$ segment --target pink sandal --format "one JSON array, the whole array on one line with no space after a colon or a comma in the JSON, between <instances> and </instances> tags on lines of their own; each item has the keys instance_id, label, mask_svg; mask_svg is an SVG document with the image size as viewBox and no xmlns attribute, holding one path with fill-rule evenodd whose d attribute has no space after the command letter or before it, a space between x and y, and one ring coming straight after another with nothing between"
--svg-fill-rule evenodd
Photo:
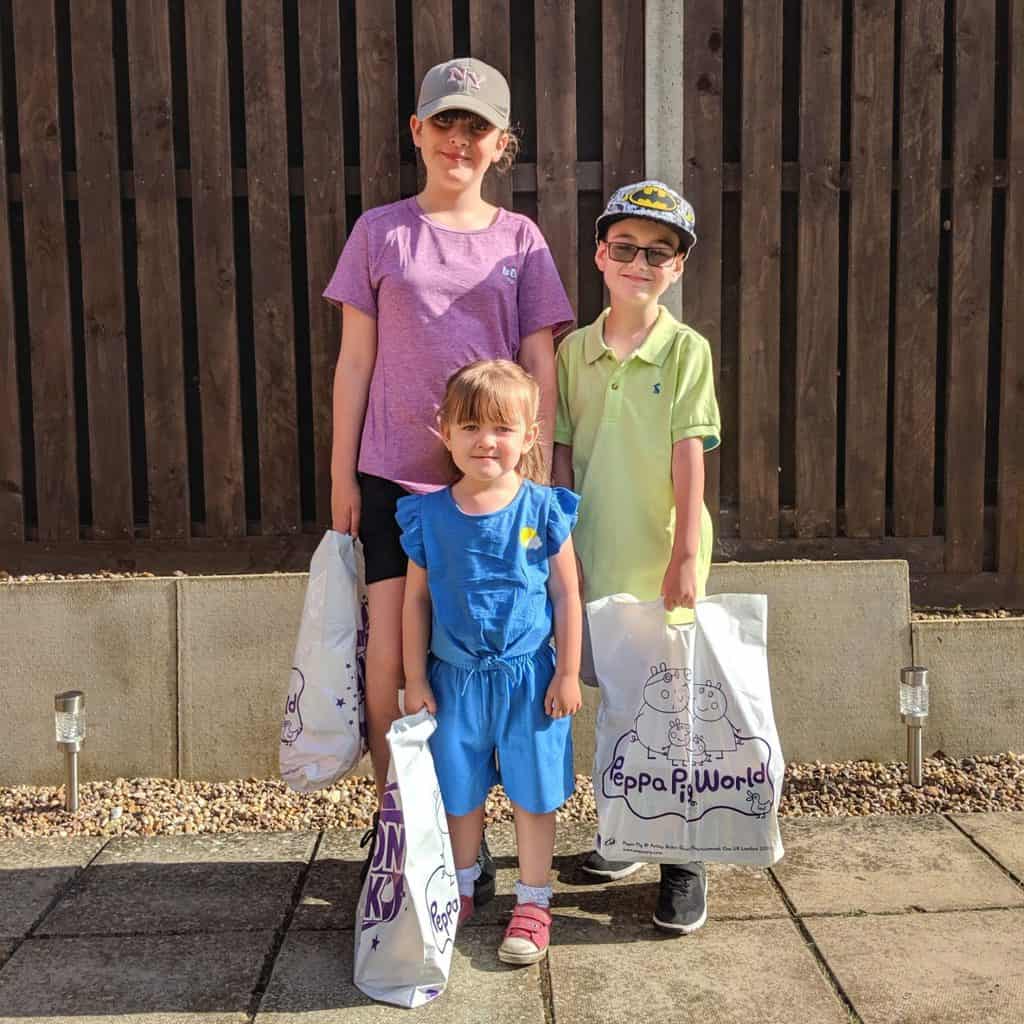
<instances>
[{"instance_id":1,"label":"pink sandal","mask_svg":"<svg viewBox=\"0 0 1024 1024\"><path fill-rule=\"evenodd\" d=\"M535 904L525 903L516 906L498 952L499 961L514 965L529 965L537 962L547 955L550 938L552 918L548 910Z\"/></svg>"},{"instance_id":2,"label":"pink sandal","mask_svg":"<svg viewBox=\"0 0 1024 1024\"><path fill-rule=\"evenodd\" d=\"M467 920L473 916L475 909L475 905L473 896L460 896L460 907L458 919L458 926L462 926Z\"/></svg>"}]
</instances>

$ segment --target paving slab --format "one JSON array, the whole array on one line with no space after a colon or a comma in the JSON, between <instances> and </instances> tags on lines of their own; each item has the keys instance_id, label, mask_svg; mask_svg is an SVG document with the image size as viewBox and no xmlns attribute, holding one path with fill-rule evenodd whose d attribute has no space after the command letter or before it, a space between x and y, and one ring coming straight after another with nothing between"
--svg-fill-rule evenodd
<instances>
[{"instance_id":1,"label":"paving slab","mask_svg":"<svg viewBox=\"0 0 1024 1024\"><path fill-rule=\"evenodd\" d=\"M0 840L0 936L15 937L25 935L50 903L82 867L94 857L106 840L102 838L54 837L28 840L19 838Z\"/></svg>"},{"instance_id":2,"label":"paving slab","mask_svg":"<svg viewBox=\"0 0 1024 1024\"><path fill-rule=\"evenodd\" d=\"M711 921L697 934L687 937L662 936L640 926L606 925L594 920L567 920L558 924L549 956L555 1020L562 1024L617 1024L624 1021L642 1021L646 1024L752 1024L848 1024L848 1014L829 985L794 924L790 920Z\"/></svg>"},{"instance_id":3,"label":"paving slab","mask_svg":"<svg viewBox=\"0 0 1024 1024\"><path fill-rule=\"evenodd\" d=\"M646 865L640 872L619 882L594 885L579 872L579 863L592 846L594 825L558 825L553 875L554 911L558 915L595 917L608 922L611 918L649 921L656 898L659 872L658 865ZM366 850L359 847L360 829L326 833L305 883L304 890L291 925L292 929L352 929L360 887L358 875ZM713 916L726 918L785 917L788 912L767 871L730 865L709 865L709 903ZM502 823L487 828L488 842L497 865L497 897L474 916L469 927L504 925L514 905L514 884L518 876L514 826Z\"/></svg>"},{"instance_id":4,"label":"paving slab","mask_svg":"<svg viewBox=\"0 0 1024 1024\"><path fill-rule=\"evenodd\" d=\"M247 1010L274 935L270 932L244 933L190 936L186 942L179 936L98 937L62 939L28 939L0 972L0 1024L99 1024L239 1024L248 1020Z\"/></svg>"},{"instance_id":5,"label":"paving slab","mask_svg":"<svg viewBox=\"0 0 1024 1024\"><path fill-rule=\"evenodd\" d=\"M359 873L368 848L359 847L364 830L346 829L325 832L313 863L307 876L301 896L291 923L291 930L321 929L342 930L353 928L360 887Z\"/></svg>"},{"instance_id":6,"label":"paving slab","mask_svg":"<svg viewBox=\"0 0 1024 1024\"><path fill-rule=\"evenodd\" d=\"M120 838L112 841L40 925L37 935L66 935L229 931L277 928L290 905L294 887L314 848L316 835L308 833L246 834Z\"/></svg>"},{"instance_id":7,"label":"paving slab","mask_svg":"<svg viewBox=\"0 0 1024 1024\"><path fill-rule=\"evenodd\" d=\"M1006 869L1018 879L1024 881L1024 812L986 812L953 816L953 820Z\"/></svg>"},{"instance_id":8,"label":"paving slab","mask_svg":"<svg viewBox=\"0 0 1024 1024\"><path fill-rule=\"evenodd\" d=\"M649 922L656 901L660 868L654 864L646 865L637 873L617 882L594 884L579 869L580 863L593 846L595 825L591 824L560 824L557 833L552 882L553 890L553 912L560 916L593 918L604 922L615 921ZM788 912L767 871L728 865L708 865L710 914L725 918L786 917ZM497 897L472 918L472 925L505 924L514 906L514 884L518 876L514 826L509 823L487 828L488 842L497 866Z\"/></svg>"},{"instance_id":9,"label":"paving slab","mask_svg":"<svg viewBox=\"0 0 1024 1024\"><path fill-rule=\"evenodd\" d=\"M943 914L940 919L928 914L817 918L806 920L805 925L864 1024L1017 1024L1024 1018L1024 962L1019 951L1024 931L1024 910L1004 910Z\"/></svg>"},{"instance_id":10,"label":"paving slab","mask_svg":"<svg viewBox=\"0 0 1024 1024\"><path fill-rule=\"evenodd\" d=\"M351 931L290 931L282 947L256 1019L256 1024L369 1024L410 1019L407 1010L370 1001L352 983L353 935ZM439 998L414 1012L417 1020L468 1022L486 1021L490 1024L544 1024L545 1018L539 966L511 969L498 962L495 954L502 937L501 928L465 929L457 939L448 988Z\"/></svg>"},{"instance_id":11,"label":"paving slab","mask_svg":"<svg viewBox=\"0 0 1024 1024\"><path fill-rule=\"evenodd\" d=\"M782 820L782 831L786 855L772 870L799 914L905 911L911 909L931 911L971 908L1024 906L1024 892L1011 881L951 823L940 817L880 817Z\"/></svg>"}]
</instances>

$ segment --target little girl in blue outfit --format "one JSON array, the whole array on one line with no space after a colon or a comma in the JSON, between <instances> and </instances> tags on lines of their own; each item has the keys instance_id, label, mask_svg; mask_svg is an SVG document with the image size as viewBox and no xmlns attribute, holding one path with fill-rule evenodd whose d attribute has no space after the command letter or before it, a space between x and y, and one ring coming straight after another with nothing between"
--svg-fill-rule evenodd
<instances>
[{"instance_id":1,"label":"little girl in blue outfit","mask_svg":"<svg viewBox=\"0 0 1024 1024\"><path fill-rule=\"evenodd\" d=\"M574 791L570 717L580 708L579 669L582 615L571 534L580 498L569 490L541 485L545 472L538 440L539 386L516 363L489 359L468 365L449 378L439 415L440 432L458 478L449 488L399 499L396 513L409 563L403 606L403 649L406 714L427 707L438 719L431 746L448 820L461 898L460 923L473 914L473 889L484 822L484 802L491 786L501 781L514 807L520 870L516 908L497 955L508 964L530 964L546 955L550 937L550 874L554 845L555 811Z\"/></svg>"}]
</instances>

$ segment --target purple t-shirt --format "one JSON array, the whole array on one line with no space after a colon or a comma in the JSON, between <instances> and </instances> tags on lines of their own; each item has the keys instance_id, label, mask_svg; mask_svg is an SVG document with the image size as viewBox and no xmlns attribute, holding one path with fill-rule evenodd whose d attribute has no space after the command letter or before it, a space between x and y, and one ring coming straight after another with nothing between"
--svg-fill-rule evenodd
<instances>
[{"instance_id":1,"label":"purple t-shirt","mask_svg":"<svg viewBox=\"0 0 1024 1024\"><path fill-rule=\"evenodd\" d=\"M445 453L437 432L436 416L448 377L461 366L478 359L518 359L521 338L550 326L556 334L572 322L573 314L550 252L537 226L527 217L501 209L489 227L471 232L442 227L425 216L414 197L365 212L355 223L323 297L339 305L346 303L377 319L377 350L359 453L358 470L396 482L411 491L428 492L448 482Z\"/></svg>"}]
</instances>

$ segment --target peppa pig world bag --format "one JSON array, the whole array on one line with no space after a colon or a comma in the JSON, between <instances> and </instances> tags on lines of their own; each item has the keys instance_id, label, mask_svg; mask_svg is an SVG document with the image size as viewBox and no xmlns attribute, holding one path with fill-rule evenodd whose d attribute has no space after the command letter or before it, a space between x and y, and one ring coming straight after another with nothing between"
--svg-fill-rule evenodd
<instances>
[{"instance_id":1,"label":"peppa pig world bag","mask_svg":"<svg viewBox=\"0 0 1024 1024\"><path fill-rule=\"evenodd\" d=\"M353 978L355 986L373 999L409 1008L420 1006L436 998L447 987L460 903L446 815L428 742L437 725L434 717L425 709L394 722L387 735L391 757L370 866L357 905Z\"/></svg>"},{"instance_id":2,"label":"peppa pig world bag","mask_svg":"<svg viewBox=\"0 0 1024 1024\"><path fill-rule=\"evenodd\" d=\"M777 819L784 764L772 711L766 652L766 597L762 595L719 595L698 601L693 625L667 625L662 601L642 602L621 593L590 603L587 608L601 702L597 718L594 786L599 822L597 849L608 860L668 862L710 861L766 866L775 863L783 854Z\"/></svg>"}]
</instances>

